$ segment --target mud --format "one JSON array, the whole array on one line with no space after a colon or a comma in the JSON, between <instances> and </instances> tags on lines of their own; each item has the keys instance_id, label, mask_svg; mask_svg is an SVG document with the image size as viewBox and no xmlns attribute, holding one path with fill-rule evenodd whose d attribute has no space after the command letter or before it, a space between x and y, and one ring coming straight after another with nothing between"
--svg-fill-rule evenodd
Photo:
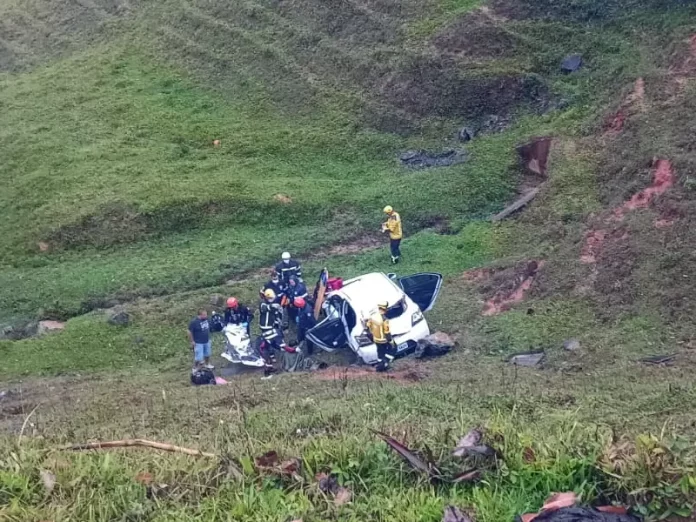
<instances>
[{"instance_id":1,"label":"mud","mask_svg":"<svg viewBox=\"0 0 696 522\"><path fill-rule=\"evenodd\" d=\"M508 268L480 268L467 271L461 276L465 281L480 284L480 293L491 296L486 301L481 315L488 316L497 315L509 310L516 304L522 302L534 283L539 270L543 267L544 261L531 260Z\"/></svg>"}]
</instances>

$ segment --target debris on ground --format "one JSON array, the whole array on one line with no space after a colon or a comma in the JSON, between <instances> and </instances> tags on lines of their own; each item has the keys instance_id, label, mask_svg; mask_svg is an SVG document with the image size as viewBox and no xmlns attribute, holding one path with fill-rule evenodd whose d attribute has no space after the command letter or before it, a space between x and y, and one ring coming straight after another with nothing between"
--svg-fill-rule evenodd
<instances>
[{"instance_id":1,"label":"debris on ground","mask_svg":"<svg viewBox=\"0 0 696 522\"><path fill-rule=\"evenodd\" d=\"M581 348L581 344L579 340L574 338L564 341L563 346L566 351L576 351L580 349Z\"/></svg>"},{"instance_id":2,"label":"debris on ground","mask_svg":"<svg viewBox=\"0 0 696 522\"><path fill-rule=\"evenodd\" d=\"M190 381L192 385L197 386L216 385L216 378L214 374L210 369L204 368L195 368L191 373Z\"/></svg>"},{"instance_id":3,"label":"debris on ground","mask_svg":"<svg viewBox=\"0 0 696 522\"><path fill-rule=\"evenodd\" d=\"M470 516L454 506L446 506L444 512L442 522L473 522Z\"/></svg>"},{"instance_id":4,"label":"debris on ground","mask_svg":"<svg viewBox=\"0 0 696 522\"><path fill-rule=\"evenodd\" d=\"M500 221L510 216L528 204L538 195L541 188L537 187L528 191L517 200L497 214L491 217L491 221L494 222Z\"/></svg>"},{"instance_id":5,"label":"debris on ground","mask_svg":"<svg viewBox=\"0 0 696 522\"><path fill-rule=\"evenodd\" d=\"M443 356L451 351L455 344L451 337L441 332L437 332L418 341L414 355L416 359L423 359Z\"/></svg>"},{"instance_id":6,"label":"debris on ground","mask_svg":"<svg viewBox=\"0 0 696 522\"><path fill-rule=\"evenodd\" d=\"M397 453L414 469L428 476L432 479L437 479L441 477L441 473L431 458L418 456L418 454L403 444L387 434L376 431L374 433L379 437L393 450Z\"/></svg>"},{"instance_id":7,"label":"debris on ground","mask_svg":"<svg viewBox=\"0 0 696 522\"><path fill-rule=\"evenodd\" d=\"M531 367L536 367L540 366L543 361L545 357L545 351L536 351L530 352L516 354L508 358L506 361L516 366Z\"/></svg>"},{"instance_id":8,"label":"debris on ground","mask_svg":"<svg viewBox=\"0 0 696 522\"><path fill-rule=\"evenodd\" d=\"M567 56L562 60L561 65L561 70L567 74L578 71L583 65L583 60L582 55L578 54L572 54Z\"/></svg>"},{"instance_id":9,"label":"debris on ground","mask_svg":"<svg viewBox=\"0 0 696 522\"><path fill-rule=\"evenodd\" d=\"M36 333L38 335L42 335L55 332L64 330L65 326L65 322L50 320L46 320L38 322L38 327Z\"/></svg>"},{"instance_id":10,"label":"debris on ground","mask_svg":"<svg viewBox=\"0 0 696 522\"><path fill-rule=\"evenodd\" d=\"M660 365L671 365L678 355L679 354L665 354L661 355L655 355L647 357L640 359L640 362L647 364Z\"/></svg>"},{"instance_id":11,"label":"debris on ground","mask_svg":"<svg viewBox=\"0 0 696 522\"><path fill-rule=\"evenodd\" d=\"M537 513L524 514L516 518L516 522L598 522L640 522L639 518L628 514L626 509L620 506L604 506L595 508L587 507L576 507L578 499L575 493L571 492L553 494L544 504L541 510Z\"/></svg>"},{"instance_id":12,"label":"debris on ground","mask_svg":"<svg viewBox=\"0 0 696 522\"><path fill-rule=\"evenodd\" d=\"M193 456L215 457L215 454L203 452L201 451L173 445L169 444L151 441L143 439L126 439L122 440L103 442L94 442L82 444L77 444L66 447L65 450L74 451L94 450L118 448L139 447L143 447L161 450L171 452L181 453Z\"/></svg>"},{"instance_id":13,"label":"debris on ground","mask_svg":"<svg viewBox=\"0 0 696 522\"><path fill-rule=\"evenodd\" d=\"M552 143L552 137L538 137L516 148L518 154L525 168L535 174L546 177L546 172L549 155Z\"/></svg>"},{"instance_id":14,"label":"debris on ground","mask_svg":"<svg viewBox=\"0 0 696 522\"><path fill-rule=\"evenodd\" d=\"M122 308L118 307L107 311L107 322L112 325L117 326L128 326L130 323L130 317L128 313Z\"/></svg>"},{"instance_id":15,"label":"debris on ground","mask_svg":"<svg viewBox=\"0 0 696 522\"><path fill-rule=\"evenodd\" d=\"M472 429L469 433L460 439L452 452L452 455L458 457L464 457L474 455L479 455L489 457L496 455L495 450L489 446L481 443L484 434L478 429Z\"/></svg>"},{"instance_id":16,"label":"debris on ground","mask_svg":"<svg viewBox=\"0 0 696 522\"><path fill-rule=\"evenodd\" d=\"M300 351L291 353L284 351L280 351L277 356L278 360L278 366L282 371L291 373L296 372L314 372L326 368L328 365L313 358L307 355L306 354L306 346L303 342L300 346Z\"/></svg>"},{"instance_id":17,"label":"debris on ground","mask_svg":"<svg viewBox=\"0 0 696 522\"><path fill-rule=\"evenodd\" d=\"M442 152L429 152L424 150L412 151L408 151L400 156L400 160L401 164L409 168L418 170L428 168L450 166L465 162L468 158L466 151L462 150L449 149Z\"/></svg>"},{"instance_id":18,"label":"debris on ground","mask_svg":"<svg viewBox=\"0 0 696 522\"><path fill-rule=\"evenodd\" d=\"M277 452L272 450L267 452L260 456L254 459L254 463L257 470L263 472L281 477L290 477L299 482L303 480L300 474L302 464L300 459L296 458L291 458L281 462Z\"/></svg>"},{"instance_id":19,"label":"debris on ground","mask_svg":"<svg viewBox=\"0 0 696 522\"><path fill-rule=\"evenodd\" d=\"M460 129L458 133L458 139L462 142L467 142L473 140L476 135L476 130L471 127L464 126Z\"/></svg>"},{"instance_id":20,"label":"debris on ground","mask_svg":"<svg viewBox=\"0 0 696 522\"><path fill-rule=\"evenodd\" d=\"M494 296L486 301L482 314L485 316L491 316L496 315L511 309L513 305L521 302L531 287L539 270L543 267L544 262L532 260L507 270L502 270L494 274L494 278L493 284L497 286Z\"/></svg>"},{"instance_id":21,"label":"debris on ground","mask_svg":"<svg viewBox=\"0 0 696 522\"><path fill-rule=\"evenodd\" d=\"M425 446L425 454L414 451L392 437L382 432L372 431L378 436L393 450L397 453L414 469L429 477L432 482L446 482L454 484L475 481L480 479L485 471L496 465L499 454L492 447L481 443L483 435L479 429L473 429L464 437L459 440L451 455L460 459L456 463L457 468L467 463L468 467L464 471L452 470L451 462L436 463L429 449ZM447 473L443 474L441 469L447 469Z\"/></svg>"},{"instance_id":22,"label":"debris on ground","mask_svg":"<svg viewBox=\"0 0 696 522\"><path fill-rule=\"evenodd\" d=\"M274 201L276 201L283 204L288 204L292 203L292 198L289 196L284 194L278 193L280 194L275 194L273 197Z\"/></svg>"},{"instance_id":23,"label":"debris on ground","mask_svg":"<svg viewBox=\"0 0 696 522\"><path fill-rule=\"evenodd\" d=\"M353 494L351 490L340 485L335 475L324 473L318 473L315 477L319 490L323 493L332 497L335 505L338 506L344 505L352 500Z\"/></svg>"}]
</instances>

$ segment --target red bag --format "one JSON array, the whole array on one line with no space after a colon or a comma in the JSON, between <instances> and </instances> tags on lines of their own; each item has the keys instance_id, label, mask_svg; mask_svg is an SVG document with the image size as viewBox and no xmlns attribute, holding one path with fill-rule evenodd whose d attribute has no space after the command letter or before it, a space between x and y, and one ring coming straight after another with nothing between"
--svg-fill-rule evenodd
<instances>
[{"instance_id":1,"label":"red bag","mask_svg":"<svg viewBox=\"0 0 696 522\"><path fill-rule=\"evenodd\" d=\"M343 286L343 282L342 278L331 278L329 279L328 279L326 287L328 292L329 291L335 291L341 289Z\"/></svg>"}]
</instances>

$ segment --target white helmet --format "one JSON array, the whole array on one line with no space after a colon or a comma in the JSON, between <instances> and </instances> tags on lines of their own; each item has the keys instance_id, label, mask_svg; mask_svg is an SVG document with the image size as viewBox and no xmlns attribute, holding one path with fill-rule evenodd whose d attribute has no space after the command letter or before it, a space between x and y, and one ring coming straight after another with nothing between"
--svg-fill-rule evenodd
<instances>
[{"instance_id":1,"label":"white helmet","mask_svg":"<svg viewBox=\"0 0 696 522\"><path fill-rule=\"evenodd\" d=\"M291 256L289 252L283 252L282 255L282 260L287 261L289 261L291 258Z\"/></svg>"}]
</instances>

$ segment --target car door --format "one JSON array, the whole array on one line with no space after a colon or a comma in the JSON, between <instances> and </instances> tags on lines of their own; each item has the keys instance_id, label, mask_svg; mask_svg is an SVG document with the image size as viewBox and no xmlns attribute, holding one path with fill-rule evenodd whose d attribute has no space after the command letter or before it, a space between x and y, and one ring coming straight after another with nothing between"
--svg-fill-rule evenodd
<instances>
[{"instance_id":1,"label":"car door","mask_svg":"<svg viewBox=\"0 0 696 522\"><path fill-rule=\"evenodd\" d=\"M346 306L345 302L337 299L336 306L341 312L332 314L308 331L306 335L309 340L323 349L330 352L348 345L348 335L343 312Z\"/></svg>"},{"instance_id":2,"label":"car door","mask_svg":"<svg viewBox=\"0 0 696 522\"><path fill-rule=\"evenodd\" d=\"M403 290L419 307L424 312L429 311L433 307L441 288L443 278L441 274L433 273L419 273L413 275L402 277L397 280Z\"/></svg>"}]
</instances>

